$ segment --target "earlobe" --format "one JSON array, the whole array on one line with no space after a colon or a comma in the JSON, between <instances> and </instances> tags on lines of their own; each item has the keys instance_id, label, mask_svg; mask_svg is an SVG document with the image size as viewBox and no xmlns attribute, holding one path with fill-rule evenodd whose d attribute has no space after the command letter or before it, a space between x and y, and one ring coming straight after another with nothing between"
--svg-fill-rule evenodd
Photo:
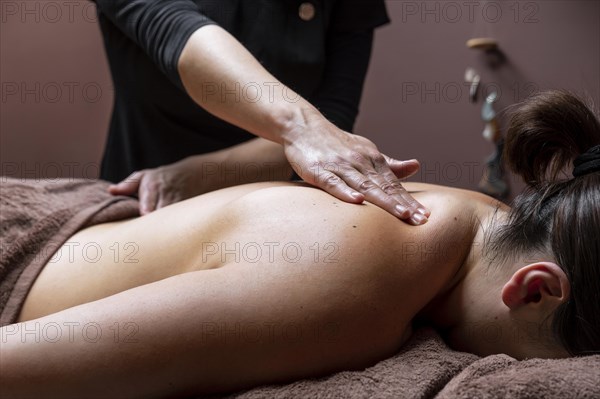
<instances>
[{"instance_id":1,"label":"earlobe","mask_svg":"<svg viewBox=\"0 0 600 399\"><path fill-rule=\"evenodd\" d=\"M557 265L551 262L538 262L523 267L516 271L502 289L502 299L505 305L513 310L521 306L534 303L539 304L543 303L548 305L557 306L565 301L569 298L570 290L570 285L567 277L563 270Z\"/></svg>"}]
</instances>

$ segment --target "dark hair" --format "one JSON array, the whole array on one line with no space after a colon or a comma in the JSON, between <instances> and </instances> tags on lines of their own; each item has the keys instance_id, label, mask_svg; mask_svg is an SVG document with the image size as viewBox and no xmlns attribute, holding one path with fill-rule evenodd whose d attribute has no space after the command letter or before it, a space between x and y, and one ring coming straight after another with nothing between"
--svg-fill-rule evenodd
<instances>
[{"instance_id":1,"label":"dark hair","mask_svg":"<svg viewBox=\"0 0 600 399\"><path fill-rule=\"evenodd\" d=\"M574 159L600 144L600 123L593 113L579 98L565 91L546 91L532 96L512 112L503 155L509 167L523 178L528 185L527 189L515 199L506 224L493 232L489 242L493 262L499 258L505 261L509 254L520 255L538 252L551 255L568 277L571 287L570 298L555 311L551 327L554 336L573 356L600 352L600 176L599 170L576 177L564 176L564 170L572 171Z\"/></svg>"}]
</instances>

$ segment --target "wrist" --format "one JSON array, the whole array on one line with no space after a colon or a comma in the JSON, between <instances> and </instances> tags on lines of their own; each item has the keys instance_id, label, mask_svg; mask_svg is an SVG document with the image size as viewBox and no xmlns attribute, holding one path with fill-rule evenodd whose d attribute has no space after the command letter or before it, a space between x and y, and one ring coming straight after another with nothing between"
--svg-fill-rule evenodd
<instances>
[{"instance_id":1,"label":"wrist","mask_svg":"<svg viewBox=\"0 0 600 399\"><path fill-rule=\"evenodd\" d=\"M274 121L272 125L276 127L278 140L274 140L285 147L292 144L302 136L305 136L311 132L315 132L321 129L328 122L320 112L308 102L291 107L283 111L273 113Z\"/></svg>"}]
</instances>

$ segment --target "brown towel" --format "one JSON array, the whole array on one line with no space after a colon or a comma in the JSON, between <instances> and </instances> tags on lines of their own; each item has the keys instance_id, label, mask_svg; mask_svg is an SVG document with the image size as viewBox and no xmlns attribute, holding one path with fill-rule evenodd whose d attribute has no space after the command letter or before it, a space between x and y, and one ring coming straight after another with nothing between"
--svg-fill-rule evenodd
<instances>
[{"instance_id":1,"label":"brown towel","mask_svg":"<svg viewBox=\"0 0 600 399\"><path fill-rule=\"evenodd\" d=\"M362 371L347 371L334 374L320 379L302 380L283 386L269 386L257 388L240 394L229 396L229 398L244 399L272 398L276 399L303 398L384 398L404 399L433 398L453 377L470 364L479 359L476 355L466 353L451 351L435 331L429 328L416 329L410 340L398 354Z\"/></svg>"},{"instance_id":2,"label":"brown towel","mask_svg":"<svg viewBox=\"0 0 600 399\"><path fill-rule=\"evenodd\" d=\"M441 399L458 398L537 398L553 399L576 398L600 398L600 355L551 360L537 359L518 361L506 355L496 355L486 357L473 363L465 369L444 388L437 398Z\"/></svg>"},{"instance_id":3,"label":"brown towel","mask_svg":"<svg viewBox=\"0 0 600 399\"><path fill-rule=\"evenodd\" d=\"M526 398L537 399L600 398L600 355L555 360L535 359L519 361L505 355L496 355L480 358L474 355L451 350L434 330L427 328L416 329L410 340L398 354L362 371L336 373L320 379L304 380L285 385L261 387L233 395L227 398L245 399L274 398L278 399L301 398L382 398L398 399L427 398L435 399Z\"/></svg>"},{"instance_id":4,"label":"brown towel","mask_svg":"<svg viewBox=\"0 0 600 399\"><path fill-rule=\"evenodd\" d=\"M83 228L96 224L120 220L138 215L138 204L136 200L125 197L113 197L107 192L108 182L75 179L50 181L13 179L0 176L0 326L15 323L22 305L37 276L56 250L71 236Z\"/></svg>"}]
</instances>

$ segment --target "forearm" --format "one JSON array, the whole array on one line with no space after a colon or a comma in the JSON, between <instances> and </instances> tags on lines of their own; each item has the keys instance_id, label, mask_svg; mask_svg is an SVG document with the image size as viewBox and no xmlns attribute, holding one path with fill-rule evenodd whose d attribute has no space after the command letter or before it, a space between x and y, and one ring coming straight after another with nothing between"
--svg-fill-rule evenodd
<instances>
[{"instance_id":1,"label":"forearm","mask_svg":"<svg viewBox=\"0 0 600 399\"><path fill-rule=\"evenodd\" d=\"M281 83L262 66L236 39L223 29L217 26L206 26L194 32L185 46L178 63L180 77L189 95L202 107L214 115L230 123L268 140L282 144L300 127L328 123L318 110L292 90Z\"/></svg>"},{"instance_id":2,"label":"forearm","mask_svg":"<svg viewBox=\"0 0 600 399\"><path fill-rule=\"evenodd\" d=\"M25 398L188 397L201 394L238 390L256 385L310 377L346 368L364 367L396 348L399 326L390 327L390 312L374 311L364 304L380 298L371 295L346 297L343 281L327 277L341 268L319 266L324 275L310 278L315 282L307 287L298 283L296 273L283 275L268 266L239 263L214 270L187 273L128 290L110 297L68 309L42 318L2 328L0 391L3 397ZM336 326L332 333L327 326Z\"/></svg>"},{"instance_id":3,"label":"forearm","mask_svg":"<svg viewBox=\"0 0 600 399\"><path fill-rule=\"evenodd\" d=\"M226 150L223 166L225 170L233 170L239 173L239 178L240 184L269 181L274 181L289 180L293 171L285 156L283 148L280 144L275 143L262 138L257 138L238 145Z\"/></svg>"},{"instance_id":4,"label":"forearm","mask_svg":"<svg viewBox=\"0 0 600 399\"><path fill-rule=\"evenodd\" d=\"M219 344L203 332L204 325L215 324L209 304L211 300L209 293L218 289L204 285L212 283L222 287L222 282L211 278L215 273L203 272L203 283L193 286L200 281L193 278L198 272L188 276L181 275L152 284L135 288L107 298L75 307L37 319L4 327L0 331L2 335L2 344L0 348L0 396L14 398L43 397L47 398L168 397L185 397L189 394L209 391L214 380L219 378L211 370L225 371L219 364ZM203 309L194 309L202 301L201 297L205 298Z\"/></svg>"},{"instance_id":5,"label":"forearm","mask_svg":"<svg viewBox=\"0 0 600 399\"><path fill-rule=\"evenodd\" d=\"M132 397L143 385L138 372L127 372L126 368L133 370L140 367L140 363L133 365L131 359L139 337L135 334L131 337L124 333L123 328L139 330L139 324L132 319L125 322L117 316L111 317L109 312L105 312L101 317L93 316L90 310L100 308L93 304L73 308L41 318L7 326L0 328L1 341L0 352L0 397L21 398L43 397L48 398L75 398ZM147 348L142 350L139 356L143 357L147 355Z\"/></svg>"},{"instance_id":6,"label":"forearm","mask_svg":"<svg viewBox=\"0 0 600 399\"><path fill-rule=\"evenodd\" d=\"M194 187L200 188L200 192L205 192L232 186L251 183L274 181L286 181L290 179L293 171L285 156L282 145L261 138L256 138L241 144L212 153L192 156L181 161L192 174Z\"/></svg>"}]
</instances>

